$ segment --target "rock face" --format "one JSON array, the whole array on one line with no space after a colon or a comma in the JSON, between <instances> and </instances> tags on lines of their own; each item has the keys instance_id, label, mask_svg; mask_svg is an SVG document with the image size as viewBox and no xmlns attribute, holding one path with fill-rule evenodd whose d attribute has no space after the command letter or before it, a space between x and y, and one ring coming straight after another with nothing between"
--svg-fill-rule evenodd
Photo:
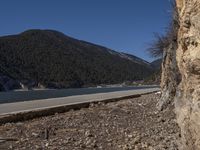
<instances>
[{"instance_id":1,"label":"rock face","mask_svg":"<svg viewBox=\"0 0 200 150\"><path fill-rule=\"evenodd\" d=\"M180 149L189 150L200 150L200 88L200 33L200 0L176 0L178 14L179 16L179 26L177 38L177 49L171 49L167 52L165 60L163 64L164 67L162 75L162 84L163 94L163 100L160 102L166 101L167 97L175 101L175 109L177 116L177 120L179 125L181 129L181 135L182 139ZM176 72L173 72L174 65L178 65L177 66Z\"/></svg>"},{"instance_id":2,"label":"rock face","mask_svg":"<svg viewBox=\"0 0 200 150\"><path fill-rule=\"evenodd\" d=\"M169 46L169 47L164 50L163 60L162 67L161 83L162 95L160 100L158 104L158 109L161 110L162 110L168 107L169 104L174 102L174 98L176 94L176 88L178 84L179 79L178 78L178 70L176 60L176 50L177 46L176 42L172 42Z\"/></svg>"},{"instance_id":3,"label":"rock face","mask_svg":"<svg viewBox=\"0 0 200 150\"><path fill-rule=\"evenodd\" d=\"M180 27L178 35L178 40L177 59L178 68L179 68L182 79L178 88L177 98L176 103L176 110L177 114L178 122L182 130L182 135L183 139L184 149L200 149L200 130L199 126L200 120L200 94L200 64L200 44L199 46L200 38L200 0L181 0L183 1L178 1L179 5L178 6L179 9Z\"/></svg>"},{"instance_id":4,"label":"rock face","mask_svg":"<svg viewBox=\"0 0 200 150\"><path fill-rule=\"evenodd\" d=\"M177 40L179 25L179 20L178 13L176 7L174 9L173 18L170 27L166 36L167 42L167 43L163 51L162 71L161 78L161 83L162 95L160 100L158 104L158 109L161 110L166 109L169 105L170 103L174 103L174 98L176 94L176 90L178 85L180 81L180 75L179 70L177 65L176 54L176 50L178 46Z\"/></svg>"}]
</instances>

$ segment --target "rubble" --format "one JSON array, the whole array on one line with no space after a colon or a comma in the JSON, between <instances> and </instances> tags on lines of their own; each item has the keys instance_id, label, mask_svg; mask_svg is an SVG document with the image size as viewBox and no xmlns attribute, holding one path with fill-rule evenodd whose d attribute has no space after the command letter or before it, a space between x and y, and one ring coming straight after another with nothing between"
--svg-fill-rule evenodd
<instances>
[{"instance_id":1,"label":"rubble","mask_svg":"<svg viewBox=\"0 0 200 150\"><path fill-rule=\"evenodd\" d=\"M83 108L79 110L67 112L39 118L28 121L17 123L8 123L0 126L0 137L12 138L19 139L16 141L10 141L0 142L0 149L29 150L47 150L79 150L84 149L91 150L95 149L98 150L130 150L134 149L143 150L160 150L165 149L174 150L178 150L177 141L180 137L180 132L175 120L175 115L173 112L173 106L159 113L156 109L156 104L160 96L156 94L149 94L136 98L123 100L116 102L106 103L108 104L101 103L92 105L88 108Z\"/></svg>"}]
</instances>

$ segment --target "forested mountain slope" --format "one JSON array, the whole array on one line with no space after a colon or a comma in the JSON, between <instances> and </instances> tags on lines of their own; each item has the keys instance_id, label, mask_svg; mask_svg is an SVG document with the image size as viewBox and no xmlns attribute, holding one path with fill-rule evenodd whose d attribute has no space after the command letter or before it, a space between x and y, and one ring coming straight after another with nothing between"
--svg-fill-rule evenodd
<instances>
[{"instance_id":1,"label":"forested mountain slope","mask_svg":"<svg viewBox=\"0 0 200 150\"><path fill-rule=\"evenodd\" d=\"M104 47L69 37L59 32L50 30L29 30L20 34L8 36L0 37L0 73L25 84L31 84L31 86L38 86L38 84L48 87L64 88L71 87L79 87L91 85L120 83L126 81L142 80L153 72L153 68L151 64L135 56L123 53L120 53Z\"/></svg>"}]
</instances>

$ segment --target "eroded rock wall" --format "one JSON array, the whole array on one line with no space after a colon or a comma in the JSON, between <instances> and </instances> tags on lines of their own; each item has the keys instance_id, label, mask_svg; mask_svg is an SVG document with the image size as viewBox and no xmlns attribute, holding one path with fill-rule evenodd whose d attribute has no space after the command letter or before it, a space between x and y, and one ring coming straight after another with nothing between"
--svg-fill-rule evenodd
<instances>
[{"instance_id":1,"label":"eroded rock wall","mask_svg":"<svg viewBox=\"0 0 200 150\"><path fill-rule=\"evenodd\" d=\"M181 129L181 140L180 149L189 150L200 150L200 0L176 0L177 7L179 18L179 26L177 40L177 47L174 51L167 55L168 61L164 63L165 67L163 70L163 77L162 83L164 86L167 77L168 81L167 83L173 85L174 83L174 79L173 74L170 73L173 65L172 62L176 62L177 66L177 73L180 79L178 82L176 78L176 84L174 89L170 86L166 86L166 91L163 90L163 96L168 91L174 90L175 94L173 93L169 93L170 97L175 100L175 109L177 116L177 120L179 125Z\"/></svg>"},{"instance_id":2,"label":"eroded rock wall","mask_svg":"<svg viewBox=\"0 0 200 150\"><path fill-rule=\"evenodd\" d=\"M178 48L176 52L176 58L178 67L182 78L180 83L177 89L176 104L175 106L179 125L181 128L183 149L200 150L200 44L199 46L200 40L200 0L178 0L177 5L179 12L179 17L180 27L178 33Z\"/></svg>"},{"instance_id":3,"label":"eroded rock wall","mask_svg":"<svg viewBox=\"0 0 200 150\"><path fill-rule=\"evenodd\" d=\"M178 79L178 73L177 75L178 70L176 60L176 52L177 46L176 42L172 42L164 51L163 57L162 68L161 83L162 95L160 100L157 106L158 106L158 109L161 110L165 109L170 105L168 104L174 103L174 98L176 94L176 90Z\"/></svg>"},{"instance_id":4,"label":"eroded rock wall","mask_svg":"<svg viewBox=\"0 0 200 150\"><path fill-rule=\"evenodd\" d=\"M179 70L177 65L176 56L176 52L178 45L177 40L179 25L179 19L176 6L174 8L173 17L169 28L165 39L165 47L163 51L162 73L161 78L161 83L162 95L160 100L157 106L158 106L158 109L161 110L166 109L169 105L170 104L174 104L174 98L176 94L176 90L178 85L180 81L180 77Z\"/></svg>"}]
</instances>

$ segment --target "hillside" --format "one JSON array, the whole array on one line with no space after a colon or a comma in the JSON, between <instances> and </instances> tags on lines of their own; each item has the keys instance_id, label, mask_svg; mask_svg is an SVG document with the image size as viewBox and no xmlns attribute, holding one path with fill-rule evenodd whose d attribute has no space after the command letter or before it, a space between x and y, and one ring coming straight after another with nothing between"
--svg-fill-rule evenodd
<instances>
[{"instance_id":1,"label":"hillside","mask_svg":"<svg viewBox=\"0 0 200 150\"><path fill-rule=\"evenodd\" d=\"M0 37L0 73L18 81L26 85L33 86L40 86L58 88L78 87L102 84L109 84L120 83L127 81L141 80L143 79L153 72L153 68L151 64L135 56L114 51L105 47L72 38L65 35L59 32L50 30L29 30L20 34L2 37Z\"/></svg>"},{"instance_id":2,"label":"hillside","mask_svg":"<svg viewBox=\"0 0 200 150\"><path fill-rule=\"evenodd\" d=\"M151 62L152 67L155 67L153 68L160 70L158 69L162 69L161 68L162 59L156 59L155 61Z\"/></svg>"},{"instance_id":3,"label":"hillside","mask_svg":"<svg viewBox=\"0 0 200 150\"><path fill-rule=\"evenodd\" d=\"M162 59L157 59L155 60L150 63L153 68L154 68L154 72L146 78L145 77L144 83L147 84L155 84L159 85L161 81L161 72L162 68L161 70Z\"/></svg>"}]
</instances>

